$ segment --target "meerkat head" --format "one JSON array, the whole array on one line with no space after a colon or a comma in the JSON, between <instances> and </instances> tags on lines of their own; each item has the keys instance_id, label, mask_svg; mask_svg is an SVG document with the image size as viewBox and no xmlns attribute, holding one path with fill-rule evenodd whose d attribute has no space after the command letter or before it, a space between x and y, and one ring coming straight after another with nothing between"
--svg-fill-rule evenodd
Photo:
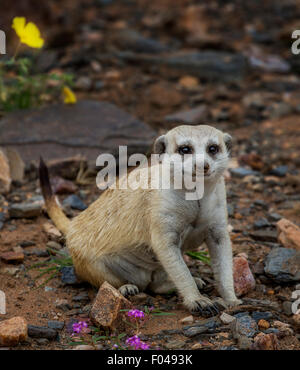
<instances>
[{"instance_id":1,"label":"meerkat head","mask_svg":"<svg viewBox=\"0 0 300 370\"><path fill-rule=\"evenodd\" d=\"M159 154L163 154L165 153L169 155L178 154L184 157L184 155L188 154L192 155L193 161L197 170L201 168L201 172L204 173L204 181L216 181L223 173L227 167L232 146L232 139L230 135L208 125L203 125L195 126L185 125L176 127L165 134L157 138L154 144L154 153Z\"/></svg>"}]
</instances>

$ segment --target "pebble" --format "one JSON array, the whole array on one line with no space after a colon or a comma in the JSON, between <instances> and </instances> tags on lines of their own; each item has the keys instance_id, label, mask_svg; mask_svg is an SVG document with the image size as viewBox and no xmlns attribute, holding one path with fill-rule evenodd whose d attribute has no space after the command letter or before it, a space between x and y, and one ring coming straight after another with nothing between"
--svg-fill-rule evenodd
<instances>
[{"instance_id":1,"label":"pebble","mask_svg":"<svg viewBox=\"0 0 300 370\"><path fill-rule=\"evenodd\" d=\"M291 316L293 314L292 309L292 302L288 301L284 301L282 305L283 311L287 316Z\"/></svg>"},{"instance_id":2,"label":"pebble","mask_svg":"<svg viewBox=\"0 0 300 370\"><path fill-rule=\"evenodd\" d=\"M234 257L233 262L233 268L234 286L235 292L238 297L242 295L246 294L255 288L255 280L253 275L250 269L248 262L246 258L242 256L238 257Z\"/></svg>"},{"instance_id":3,"label":"pebble","mask_svg":"<svg viewBox=\"0 0 300 370\"><path fill-rule=\"evenodd\" d=\"M63 204L65 206L69 206L73 209L84 211L87 207L84 203L77 195L73 194L64 199Z\"/></svg>"},{"instance_id":4,"label":"pebble","mask_svg":"<svg viewBox=\"0 0 300 370\"><path fill-rule=\"evenodd\" d=\"M293 248L300 251L300 228L296 225L290 221L284 218L281 219L281 220L277 222L278 240L284 247L289 248Z\"/></svg>"},{"instance_id":5,"label":"pebble","mask_svg":"<svg viewBox=\"0 0 300 370\"><path fill-rule=\"evenodd\" d=\"M6 320L1 321L0 324L0 347L3 346L16 346L17 344L26 340L28 335L28 330L27 321L22 317L13 317L13 318Z\"/></svg>"},{"instance_id":6,"label":"pebble","mask_svg":"<svg viewBox=\"0 0 300 370\"><path fill-rule=\"evenodd\" d=\"M273 333L266 334L264 333L259 333L254 339L253 347L252 348L256 350L278 350L278 341L277 336Z\"/></svg>"},{"instance_id":7,"label":"pebble","mask_svg":"<svg viewBox=\"0 0 300 370\"><path fill-rule=\"evenodd\" d=\"M193 337L199 334L201 334L209 332L213 332L219 325L216 318L211 318L209 319L200 321L191 326L187 326L183 328L183 334L188 337Z\"/></svg>"},{"instance_id":8,"label":"pebble","mask_svg":"<svg viewBox=\"0 0 300 370\"><path fill-rule=\"evenodd\" d=\"M258 230L250 232L249 233L250 236L255 240L265 242L277 242L277 232L272 230L262 229L264 230Z\"/></svg>"},{"instance_id":9,"label":"pebble","mask_svg":"<svg viewBox=\"0 0 300 370\"><path fill-rule=\"evenodd\" d=\"M284 165L280 166L273 168L270 172L271 175L279 177L283 177L286 176L286 175L288 171L288 166Z\"/></svg>"},{"instance_id":10,"label":"pebble","mask_svg":"<svg viewBox=\"0 0 300 370\"><path fill-rule=\"evenodd\" d=\"M5 252L0 254L0 257L4 262L9 263L22 263L24 260L24 253L22 252L16 252L10 251L12 252Z\"/></svg>"},{"instance_id":11,"label":"pebble","mask_svg":"<svg viewBox=\"0 0 300 370\"><path fill-rule=\"evenodd\" d=\"M259 172L248 169L241 167L237 167L239 168L231 168L230 171L232 175L233 176L237 178L244 178L244 177L252 175L255 176L259 174Z\"/></svg>"},{"instance_id":12,"label":"pebble","mask_svg":"<svg viewBox=\"0 0 300 370\"><path fill-rule=\"evenodd\" d=\"M77 295L72 298L72 301L77 302L83 302L83 301L85 302L90 300L89 296L87 292L83 292Z\"/></svg>"},{"instance_id":13,"label":"pebble","mask_svg":"<svg viewBox=\"0 0 300 370\"><path fill-rule=\"evenodd\" d=\"M270 226L270 224L266 218L260 218L259 220L255 221L253 225L254 229L259 229L264 228Z\"/></svg>"},{"instance_id":14,"label":"pebble","mask_svg":"<svg viewBox=\"0 0 300 370\"><path fill-rule=\"evenodd\" d=\"M56 338L57 336L57 331L48 327L31 325L28 325L28 335L29 337L38 338L44 338L52 340Z\"/></svg>"},{"instance_id":15,"label":"pebble","mask_svg":"<svg viewBox=\"0 0 300 370\"><path fill-rule=\"evenodd\" d=\"M65 284L70 285L79 284L80 282L75 273L75 270L73 266L65 266L60 269L61 275L61 281Z\"/></svg>"},{"instance_id":16,"label":"pebble","mask_svg":"<svg viewBox=\"0 0 300 370\"><path fill-rule=\"evenodd\" d=\"M237 338L239 335L244 336L251 338L256 334L257 330L257 325L256 321L251 318L250 315L246 314L239 316L238 314L233 316L237 319L231 323L231 327L233 334L233 336Z\"/></svg>"},{"instance_id":17,"label":"pebble","mask_svg":"<svg viewBox=\"0 0 300 370\"><path fill-rule=\"evenodd\" d=\"M170 341L165 345L167 349L179 349L183 347L184 347L185 343L185 341L183 340L174 340Z\"/></svg>"},{"instance_id":18,"label":"pebble","mask_svg":"<svg viewBox=\"0 0 300 370\"><path fill-rule=\"evenodd\" d=\"M251 315L253 319L257 322L259 322L261 320L269 320L273 318L273 316L272 312L266 311L263 312L259 311L253 311Z\"/></svg>"},{"instance_id":19,"label":"pebble","mask_svg":"<svg viewBox=\"0 0 300 370\"><path fill-rule=\"evenodd\" d=\"M64 328L65 322L63 321L57 321L51 320L53 321L49 320L47 324L49 328L56 330L62 330Z\"/></svg>"},{"instance_id":20,"label":"pebble","mask_svg":"<svg viewBox=\"0 0 300 370\"><path fill-rule=\"evenodd\" d=\"M206 105L200 105L200 106L189 110L172 114L165 117L165 122L174 124L177 123L184 124L195 125L203 123L207 120L208 114L208 110Z\"/></svg>"},{"instance_id":21,"label":"pebble","mask_svg":"<svg viewBox=\"0 0 300 370\"><path fill-rule=\"evenodd\" d=\"M268 216L268 217L270 220L271 221L276 222L278 221L283 217L277 213L270 213Z\"/></svg>"},{"instance_id":22,"label":"pebble","mask_svg":"<svg viewBox=\"0 0 300 370\"><path fill-rule=\"evenodd\" d=\"M269 328L270 327L270 323L267 321L263 319L260 319L258 323L258 326L260 330L265 330Z\"/></svg>"},{"instance_id":23,"label":"pebble","mask_svg":"<svg viewBox=\"0 0 300 370\"><path fill-rule=\"evenodd\" d=\"M281 248L274 248L270 252L265 259L265 271L266 275L273 279L276 283L291 283L296 281L300 281L300 252L293 249Z\"/></svg>"},{"instance_id":24,"label":"pebble","mask_svg":"<svg viewBox=\"0 0 300 370\"><path fill-rule=\"evenodd\" d=\"M224 324L230 324L232 322L236 320L236 318L224 312L223 312L220 317L221 322Z\"/></svg>"},{"instance_id":25,"label":"pebble","mask_svg":"<svg viewBox=\"0 0 300 370\"><path fill-rule=\"evenodd\" d=\"M9 212L10 218L34 218L40 215L42 207L42 206L41 202L37 202L33 203L29 202L27 203L17 203L11 204L9 208Z\"/></svg>"}]
</instances>

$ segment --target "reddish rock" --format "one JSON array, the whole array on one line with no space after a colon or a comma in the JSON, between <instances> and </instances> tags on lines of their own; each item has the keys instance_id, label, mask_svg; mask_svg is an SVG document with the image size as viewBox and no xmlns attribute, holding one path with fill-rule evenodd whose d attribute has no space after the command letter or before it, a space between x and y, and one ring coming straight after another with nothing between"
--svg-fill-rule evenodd
<instances>
[{"instance_id":1,"label":"reddish rock","mask_svg":"<svg viewBox=\"0 0 300 370\"><path fill-rule=\"evenodd\" d=\"M24 253L20 251L16 252L10 251L12 252L5 252L0 254L0 257L4 262L9 263L22 263L24 260Z\"/></svg>"},{"instance_id":2,"label":"reddish rock","mask_svg":"<svg viewBox=\"0 0 300 370\"><path fill-rule=\"evenodd\" d=\"M284 247L289 248L293 248L300 251L300 228L290 221L286 219L283 218L277 222L278 238L279 241Z\"/></svg>"},{"instance_id":3,"label":"reddish rock","mask_svg":"<svg viewBox=\"0 0 300 370\"><path fill-rule=\"evenodd\" d=\"M27 322L23 317L15 317L8 320L1 321L0 324L0 346L16 346L18 343L26 340L28 335Z\"/></svg>"},{"instance_id":4,"label":"reddish rock","mask_svg":"<svg viewBox=\"0 0 300 370\"><path fill-rule=\"evenodd\" d=\"M92 320L96 326L107 328L113 330L117 329L120 330L129 329L125 322L126 318L126 312L120 312L120 310L125 309L131 309L132 305L121 293L107 282L104 282L101 286L96 297L90 312L91 321Z\"/></svg>"},{"instance_id":5,"label":"reddish rock","mask_svg":"<svg viewBox=\"0 0 300 370\"><path fill-rule=\"evenodd\" d=\"M233 260L233 268L234 286L236 294L238 297L247 293L255 288L255 280L251 271L247 260L244 256L239 256L241 257L235 257Z\"/></svg>"},{"instance_id":6,"label":"reddish rock","mask_svg":"<svg viewBox=\"0 0 300 370\"><path fill-rule=\"evenodd\" d=\"M296 313L298 314L294 314L292 318L294 324L297 329L300 330L300 313Z\"/></svg>"},{"instance_id":7,"label":"reddish rock","mask_svg":"<svg viewBox=\"0 0 300 370\"><path fill-rule=\"evenodd\" d=\"M254 338L253 349L258 350L278 350L278 340L275 334L273 333L268 334L260 333Z\"/></svg>"},{"instance_id":8,"label":"reddish rock","mask_svg":"<svg viewBox=\"0 0 300 370\"><path fill-rule=\"evenodd\" d=\"M8 159L7 157L1 149L0 151L0 194L4 193L8 193L10 189L12 179L11 181L11 178L10 169Z\"/></svg>"},{"instance_id":9,"label":"reddish rock","mask_svg":"<svg viewBox=\"0 0 300 370\"><path fill-rule=\"evenodd\" d=\"M77 191L77 187L72 181L63 179L64 178L57 176L53 176L50 181L53 191L56 194L60 194L73 193Z\"/></svg>"}]
</instances>

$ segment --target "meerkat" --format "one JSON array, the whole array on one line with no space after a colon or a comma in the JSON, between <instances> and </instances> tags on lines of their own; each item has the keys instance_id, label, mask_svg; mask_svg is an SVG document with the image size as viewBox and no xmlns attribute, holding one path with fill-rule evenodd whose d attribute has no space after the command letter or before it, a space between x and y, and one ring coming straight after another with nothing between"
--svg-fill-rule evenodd
<instances>
[{"instance_id":1,"label":"meerkat","mask_svg":"<svg viewBox=\"0 0 300 370\"><path fill-rule=\"evenodd\" d=\"M106 281L118 289L125 296L134 295L147 289L159 294L166 293L175 288L182 297L184 305L193 313L199 313L204 316L216 315L219 310L218 305L198 291L205 285L201 278L193 278L183 258L184 251L196 249L205 241L209 251L213 271L219 293L228 306L234 306L242 303L235 295L233 279L231 242L227 228L227 203L223 174L228 165L232 142L231 136L207 125L191 126L185 125L176 127L156 139L153 152L157 154L191 154L193 158L200 152L204 157L204 193L200 200L186 200L184 190L170 189L107 189L85 210L71 220L67 218L57 203L50 186L48 172L42 160L40 164L40 179L42 191L49 216L57 227L65 236L68 249L72 257L76 273L82 279L97 287Z\"/></svg>"}]
</instances>

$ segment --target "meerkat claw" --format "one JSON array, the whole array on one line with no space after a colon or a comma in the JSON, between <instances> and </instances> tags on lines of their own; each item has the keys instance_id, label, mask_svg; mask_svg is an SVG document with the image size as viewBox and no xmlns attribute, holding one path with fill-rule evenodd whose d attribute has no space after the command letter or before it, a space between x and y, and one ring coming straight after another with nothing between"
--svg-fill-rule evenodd
<instances>
[{"instance_id":1,"label":"meerkat claw","mask_svg":"<svg viewBox=\"0 0 300 370\"><path fill-rule=\"evenodd\" d=\"M118 289L121 294L125 297L133 296L138 294L139 293L139 289L136 285L130 284L125 284Z\"/></svg>"}]
</instances>

